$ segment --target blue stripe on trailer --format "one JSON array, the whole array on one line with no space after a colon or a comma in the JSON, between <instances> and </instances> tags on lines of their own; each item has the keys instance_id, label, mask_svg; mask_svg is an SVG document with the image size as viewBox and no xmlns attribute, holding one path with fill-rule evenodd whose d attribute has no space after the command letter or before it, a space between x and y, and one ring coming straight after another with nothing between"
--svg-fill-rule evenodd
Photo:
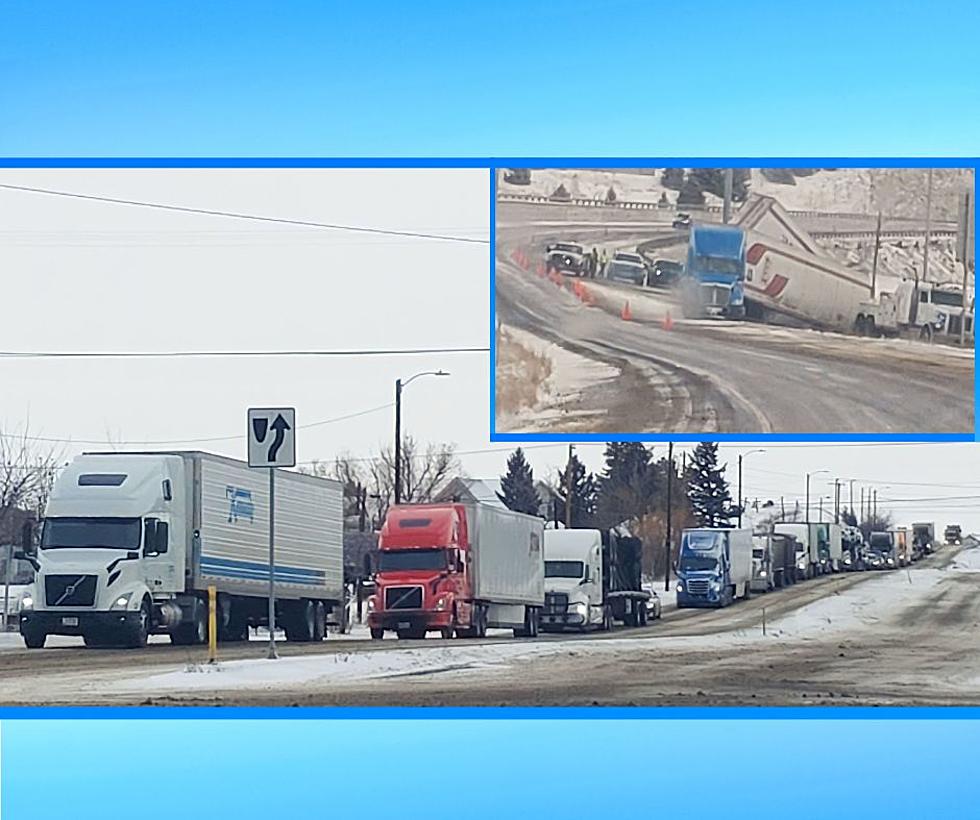
<instances>
[{"instance_id":1,"label":"blue stripe on trailer","mask_svg":"<svg viewBox=\"0 0 980 820\"><path fill-rule=\"evenodd\" d=\"M268 581L269 575L267 564L206 556L201 557L201 569L203 574L247 580ZM325 584L325 572L321 570L275 565L275 580L287 583L321 585Z\"/></svg>"}]
</instances>

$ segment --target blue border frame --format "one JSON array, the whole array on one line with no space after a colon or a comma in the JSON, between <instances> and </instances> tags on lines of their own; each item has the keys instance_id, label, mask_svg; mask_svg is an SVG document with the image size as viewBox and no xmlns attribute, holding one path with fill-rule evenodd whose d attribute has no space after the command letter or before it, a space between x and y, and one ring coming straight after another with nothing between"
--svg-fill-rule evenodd
<instances>
[{"instance_id":1,"label":"blue border frame","mask_svg":"<svg viewBox=\"0 0 980 820\"><path fill-rule=\"evenodd\" d=\"M680 443L708 441L721 442L817 442L821 443L862 442L900 443L907 442L962 443L980 440L976 409L980 402L980 384L974 371L974 433L717 433L709 434L687 433L501 433L496 430L495 392L496 368L496 313L495 290L496 258L496 171L505 167L546 168L693 167L843 167L866 168L892 167L927 168L972 168L976 177L980 162L979 158L866 158L812 158L642 158L622 159L596 158L572 160L568 159L500 159L490 168L491 278L490 313L490 345L491 359L489 421L491 442L604 443L612 441L623 442Z\"/></svg>"},{"instance_id":2,"label":"blue border frame","mask_svg":"<svg viewBox=\"0 0 980 820\"><path fill-rule=\"evenodd\" d=\"M510 719L671 720L965 720L980 721L980 706L796 706L774 707L753 706L541 707L345 707L341 706L305 707L189 706L0 706L0 721L88 719L110 720L153 719L227 720L254 719L383 720L506 720ZM539 157L405 158L316 158L92 157L62 158L0 157L0 169L304 168L358 169L363 168L402 169L425 168L487 169L490 175L490 299L491 317L490 440L562 442L624 440L695 442L707 438L699 435L636 435L496 434L494 430L495 306L494 298L496 205L495 170L501 167L550 168L605 167L715 167L967 167L980 168L979 158L783 158L759 157L738 159L719 157L676 158L543 158ZM709 437L718 441L803 441L826 442L869 441L893 442L914 441L975 441L969 434L728 434Z\"/></svg>"},{"instance_id":3,"label":"blue border frame","mask_svg":"<svg viewBox=\"0 0 980 820\"><path fill-rule=\"evenodd\" d=\"M874 719L963 720L980 721L980 706L706 706L696 707L668 706L528 707L520 706L424 707L402 706L375 706L361 707L339 706L276 707L175 705L171 706L32 706L0 707L0 720L129 719L238 719L403 720L460 719L479 720L547 719L656 720L743 720L747 717L762 720L863 720Z\"/></svg>"}]
</instances>

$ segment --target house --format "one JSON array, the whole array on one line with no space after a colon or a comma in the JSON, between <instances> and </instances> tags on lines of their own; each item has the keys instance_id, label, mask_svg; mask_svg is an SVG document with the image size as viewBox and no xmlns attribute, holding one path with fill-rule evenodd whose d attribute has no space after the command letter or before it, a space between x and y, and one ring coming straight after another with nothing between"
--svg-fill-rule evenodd
<instances>
[{"instance_id":1,"label":"house","mask_svg":"<svg viewBox=\"0 0 980 820\"><path fill-rule=\"evenodd\" d=\"M433 498L434 502L458 501L462 503L481 503L502 508L506 507L500 499L502 491L500 478L488 479L480 479L464 477L458 477L451 480ZM541 503L538 514L544 518L550 518L553 514L553 500L557 497L555 491L544 482L538 481L534 483Z\"/></svg>"}]
</instances>

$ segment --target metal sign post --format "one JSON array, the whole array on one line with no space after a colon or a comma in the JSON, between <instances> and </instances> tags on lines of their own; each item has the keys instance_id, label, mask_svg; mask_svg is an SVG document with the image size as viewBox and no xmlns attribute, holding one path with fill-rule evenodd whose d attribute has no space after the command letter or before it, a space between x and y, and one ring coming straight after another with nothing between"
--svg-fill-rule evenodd
<instances>
[{"instance_id":1,"label":"metal sign post","mask_svg":"<svg viewBox=\"0 0 980 820\"><path fill-rule=\"evenodd\" d=\"M268 659L278 659L275 642L275 472L277 467L294 467L296 463L295 444L295 408L251 408L248 412L248 459L250 467L269 469L269 554L268 622L269 636Z\"/></svg>"}]
</instances>

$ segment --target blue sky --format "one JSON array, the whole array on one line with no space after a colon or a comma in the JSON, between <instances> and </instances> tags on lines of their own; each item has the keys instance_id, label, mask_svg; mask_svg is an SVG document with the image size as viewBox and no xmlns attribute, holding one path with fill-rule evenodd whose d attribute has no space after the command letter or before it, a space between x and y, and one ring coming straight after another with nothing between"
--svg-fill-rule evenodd
<instances>
[{"instance_id":1,"label":"blue sky","mask_svg":"<svg viewBox=\"0 0 980 820\"><path fill-rule=\"evenodd\" d=\"M504 156L794 156L977 155L980 130L980 63L974 57L980 10L974 1L949 0L939 12L926 3L829 1L817 4L702 2L646 3L615 1L531 5L511 1L484 5L429 2L425 16L411 4L257 3L93 3L5 4L0 14L0 108L0 154L8 156Z\"/></svg>"}]
</instances>

